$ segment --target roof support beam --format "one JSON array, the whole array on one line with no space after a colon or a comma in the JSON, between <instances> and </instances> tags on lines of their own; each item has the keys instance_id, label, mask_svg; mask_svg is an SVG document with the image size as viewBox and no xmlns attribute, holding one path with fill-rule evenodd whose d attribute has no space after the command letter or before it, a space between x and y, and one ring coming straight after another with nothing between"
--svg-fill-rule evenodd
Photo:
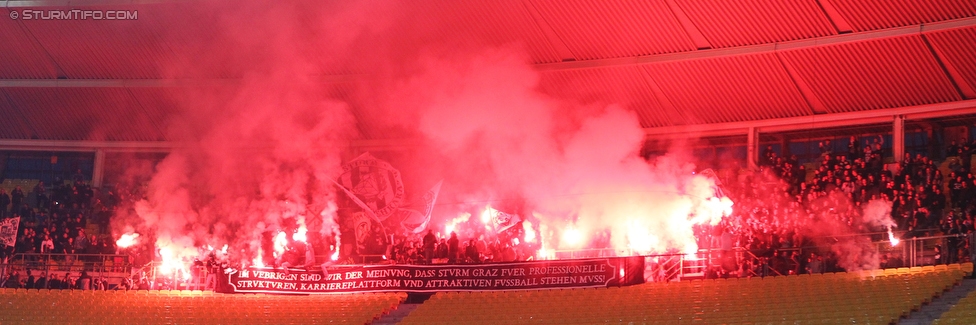
<instances>
[{"instance_id":1,"label":"roof support beam","mask_svg":"<svg viewBox=\"0 0 976 325\"><path fill-rule=\"evenodd\" d=\"M754 121L692 125L672 127L645 128L646 138L659 140L727 136L752 136L757 138L760 133L768 133L887 123L895 123L895 116L900 117L903 125L904 121L971 115L976 115L976 99L953 102L887 109ZM170 142L64 141L58 140L0 140L0 150L29 151L114 152L169 152L181 146L177 143ZM397 151L419 146L420 142L415 139L375 139L373 140L354 140L349 146L362 150L383 151Z\"/></svg>"},{"instance_id":2,"label":"roof support beam","mask_svg":"<svg viewBox=\"0 0 976 325\"><path fill-rule=\"evenodd\" d=\"M671 139L747 135L750 128L754 128L763 133L782 132L886 123L892 123L895 116L901 116L906 120L915 120L970 115L976 115L976 100L965 100L952 102L885 109L795 117L752 121L692 125L652 128L645 128L646 136L650 139Z\"/></svg>"},{"instance_id":3,"label":"roof support beam","mask_svg":"<svg viewBox=\"0 0 976 325\"><path fill-rule=\"evenodd\" d=\"M640 68L643 77L642 79L663 107L671 123L679 125L688 124L692 124L695 122L691 121L675 107L671 101L661 89L657 83L647 70L648 69Z\"/></svg>"},{"instance_id":4,"label":"roof support beam","mask_svg":"<svg viewBox=\"0 0 976 325\"><path fill-rule=\"evenodd\" d=\"M20 87L37 88L82 88L99 87L122 88L200 87L240 86L243 79L231 79L226 79L0 79L0 88L16 88ZM351 75L321 75L312 77L310 81L325 83L340 83L360 80L363 76Z\"/></svg>"},{"instance_id":5,"label":"roof support beam","mask_svg":"<svg viewBox=\"0 0 976 325\"><path fill-rule=\"evenodd\" d=\"M219 86L231 86L240 84L240 80L236 79L0 79L0 87L7 88L29 87L32 88L78 88L101 87L124 88L147 88L170 87L196 87Z\"/></svg>"},{"instance_id":6,"label":"roof support beam","mask_svg":"<svg viewBox=\"0 0 976 325\"><path fill-rule=\"evenodd\" d=\"M824 114L828 113L826 106L816 95L813 90L794 68L788 61L783 59L782 56L777 53L776 58L779 61L798 90L810 107L813 114Z\"/></svg>"},{"instance_id":7,"label":"roof support beam","mask_svg":"<svg viewBox=\"0 0 976 325\"><path fill-rule=\"evenodd\" d=\"M674 0L665 0L666 3L672 13L686 31L686 33L699 50L712 48L710 43L701 32L687 16Z\"/></svg>"},{"instance_id":8,"label":"roof support beam","mask_svg":"<svg viewBox=\"0 0 976 325\"><path fill-rule=\"evenodd\" d=\"M844 34L792 41L745 46L675 53L619 58L554 63L536 64L536 69L542 71L584 69L640 65L667 62L673 62L744 55L774 53L791 50L820 47L828 45L848 43L915 35L920 35L926 32L976 26L976 17L969 17L960 19L872 31Z\"/></svg>"},{"instance_id":9,"label":"roof support beam","mask_svg":"<svg viewBox=\"0 0 976 325\"><path fill-rule=\"evenodd\" d=\"M817 2L821 9L822 9L828 20L830 20L836 30L840 33L851 33L853 30L849 23L847 21L833 5L829 0L818 0Z\"/></svg>"},{"instance_id":10,"label":"roof support beam","mask_svg":"<svg viewBox=\"0 0 976 325\"><path fill-rule=\"evenodd\" d=\"M529 0L523 0L522 2L526 9L535 20L536 24L545 35L554 51L559 54L563 61L575 61L576 57L554 31L549 24L538 11L534 4Z\"/></svg>"},{"instance_id":11,"label":"roof support beam","mask_svg":"<svg viewBox=\"0 0 976 325\"><path fill-rule=\"evenodd\" d=\"M73 141L51 140L20 140L0 139L0 150L23 151L53 151L76 152L96 152L100 151L107 152L168 152L178 147L177 143L160 141L158 142L137 142L115 141Z\"/></svg>"},{"instance_id":12,"label":"roof support beam","mask_svg":"<svg viewBox=\"0 0 976 325\"><path fill-rule=\"evenodd\" d=\"M950 61L946 59L945 54L938 48L932 45L930 39L923 34L922 39L923 41L953 85L960 93L963 98L970 99L976 99L976 89L970 86L963 74Z\"/></svg>"}]
</instances>

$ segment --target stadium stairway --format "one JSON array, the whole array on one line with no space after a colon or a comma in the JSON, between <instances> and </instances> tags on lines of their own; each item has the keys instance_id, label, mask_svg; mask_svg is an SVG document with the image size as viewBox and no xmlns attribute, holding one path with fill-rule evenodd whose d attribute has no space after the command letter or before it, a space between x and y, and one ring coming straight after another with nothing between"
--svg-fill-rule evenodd
<instances>
[{"instance_id":1,"label":"stadium stairway","mask_svg":"<svg viewBox=\"0 0 976 325\"><path fill-rule=\"evenodd\" d=\"M412 304L402 303L393 310L374 321L370 324L379 325L385 325L398 324L412 312L418 308L419 304Z\"/></svg>"},{"instance_id":2,"label":"stadium stairway","mask_svg":"<svg viewBox=\"0 0 976 325\"><path fill-rule=\"evenodd\" d=\"M392 310L376 319L370 324L398 324L412 312L418 308L422 304L433 296L435 293L408 293L406 299Z\"/></svg>"},{"instance_id":3,"label":"stadium stairway","mask_svg":"<svg viewBox=\"0 0 976 325\"><path fill-rule=\"evenodd\" d=\"M934 299L930 304L924 306L917 311L910 314L907 318L903 319L898 323L901 325L927 325L931 324L941 317L961 300L976 290L976 279L965 279L962 283L938 298Z\"/></svg>"}]
</instances>

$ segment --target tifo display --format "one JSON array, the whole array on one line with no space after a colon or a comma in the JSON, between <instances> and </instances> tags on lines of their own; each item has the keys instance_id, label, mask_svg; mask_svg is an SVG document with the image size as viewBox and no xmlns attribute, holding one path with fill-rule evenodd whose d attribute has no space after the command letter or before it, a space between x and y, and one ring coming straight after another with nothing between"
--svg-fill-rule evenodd
<instances>
[{"instance_id":1,"label":"tifo display","mask_svg":"<svg viewBox=\"0 0 976 325\"><path fill-rule=\"evenodd\" d=\"M303 294L353 292L387 292L396 291L419 292L456 291L518 290L535 289L612 287L644 283L644 259L640 257L620 257L615 258L482 264L478 265L367 265L334 267L324 276L317 271L293 270L278 270L270 268L247 268L239 270L230 270L218 276L217 292L225 293L290 293Z\"/></svg>"}]
</instances>

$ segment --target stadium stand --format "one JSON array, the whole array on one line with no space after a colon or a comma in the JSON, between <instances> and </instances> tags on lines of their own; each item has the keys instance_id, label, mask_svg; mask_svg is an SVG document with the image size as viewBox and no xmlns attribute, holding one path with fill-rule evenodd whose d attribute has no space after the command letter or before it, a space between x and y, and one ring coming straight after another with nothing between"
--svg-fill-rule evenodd
<instances>
[{"instance_id":1,"label":"stadium stand","mask_svg":"<svg viewBox=\"0 0 976 325\"><path fill-rule=\"evenodd\" d=\"M976 291L970 291L966 296L961 299L940 317L932 322L933 325L946 324L976 324Z\"/></svg>"},{"instance_id":2,"label":"stadium stand","mask_svg":"<svg viewBox=\"0 0 976 325\"><path fill-rule=\"evenodd\" d=\"M210 292L165 290L159 291L105 291L0 289L0 324L61 324L72 323L95 324L185 324L189 323L204 324L361 324L369 322L386 313L406 299L406 293L387 293L297 296L283 295L227 295Z\"/></svg>"},{"instance_id":3,"label":"stadium stand","mask_svg":"<svg viewBox=\"0 0 976 325\"><path fill-rule=\"evenodd\" d=\"M866 323L889 324L919 308L955 285L972 272L972 263L842 273L742 279L725 279L655 283L628 287L601 289L490 292L456 292L437 294L404 319L403 324L512 324L516 323L571 324L618 323L625 324L666 324L691 323L710 324L733 323L740 324L763 323L815 324Z\"/></svg>"}]
</instances>

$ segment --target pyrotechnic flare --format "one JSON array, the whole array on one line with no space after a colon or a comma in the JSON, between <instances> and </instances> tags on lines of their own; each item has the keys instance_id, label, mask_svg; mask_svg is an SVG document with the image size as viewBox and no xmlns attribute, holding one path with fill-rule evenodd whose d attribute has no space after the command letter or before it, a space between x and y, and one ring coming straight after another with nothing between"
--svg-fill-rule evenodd
<instances>
[{"instance_id":1,"label":"pyrotechnic flare","mask_svg":"<svg viewBox=\"0 0 976 325\"><path fill-rule=\"evenodd\" d=\"M307 239L306 232L307 234L307 229L304 223L302 222L301 222L299 227L293 235L292 238L296 241L305 242Z\"/></svg>"},{"instance_id":2,"label":"pyrotechnic flare","mask_svg":"<svg viewBox=\"0 0 976 325\"><path fill-rule=\"evenodd\" d=\"M636 219L629 220L627 230L628 228L627 236L629 249L634 253L641 254L645 254L652 253L653 249L659 245L657 237L650 233L649 229L640 219Z\"/></svg>"},{"instance_id":3,"label":"pyrotechnic flare","mask_svg":"<svg viewBox=\"0 0 976 325\"><path fill-rule=\"evenodd\" d=\"M262 254L263 256L263 250L259 247L257 251L257 256L256 256L251 260L252 266L259 267L264 267L265 265L263 261Z\"/></svg>"},{"instance_id":4,"label":"pyrotechnic flare","mask_svg":"<svg viewBox=\"0 0 976 325\"><path fill-rule=\"evenodd\" d=\"M117 248L127 248L137 243L137 239L140 235L137 233L131 233L129 234L123 234L116 242Z\"/></svg>"},{"instance_id":5,"label":"pyrotechnic flare","mask_svg":"<svg viewBox=\"0 0 976 325\"><path fill-rule=\"evenodd\" d=\"M339 259L340 249L339 250L340 245L338 241L337 241L335 246L335 250L331 256L331 258L330 256L331 261L336 261Z\"/></svg>"},{"instance_id":6,"label":"pyrotechnic flare","mask_svg":"<svg viewBox=\"0 0 976 325\"><path fill-rule=\"evenodd\" d=\"M187 263L181 260L173 251L173 250L167 247L159 248L159 254L162 261L158 268L159 272L165 275L177 277L184 280L189 280L191 276L187 268Z\"/></svg>"},{"instance_id":7,"label":"pyrotechnic flare","mask_svg":"<svg viewBox=\"0 0 976 325\"><path fill-rule=\"evenodd\" d=\"M444 229L445 231L444 235L446 236L455 231L458 224L466 222L471 218L471 214L467 212L463 212L455 218L451 220L446 224Z\"/></svg>"},{"instance_id":8,"label":"pyrotechnic flare","mask_svg":"<svg viewBox=\"0 0 976 325\"><path fill-rule=\"evenodd\" d=\"M562 247L575 248L580 248L583 243L584 239L584 235L581 231L577 229L575 225L570 225L562 232Z\"/></svg>"},{"instance_id":9,"label":"pyrotechnic flare","mask_svg":"<svg viewBox=\"0 0 976 325\"><path fill-rule=\"evenodd\" d=\"M891 202L884 200L871 200L863 207L863 215L865 222L869 225L886 227L887 229L888 238L891 246L897 246L901 241L894 235L893 230L897 225L891 217Z\"/></svg>"},{"instance_id":10,"label":"pyrotechnic flare","mask_svg":"<svg viewBox=\"0 0 976 325\"><path fill-rule=\"evenodd\" d=\"M887 233L888 233L889 241L891 245L891 246L895 246L899 245L900 241L893 233L892 228L889 227Z\"/></svg>"},{"instance_id":11,"label":"pyrotechnic flare","mask_svg":"<svg viewBox=\"0 0 976 325\"><path fill-rule=\"evenodd\" d=\"M274 239L274 251L273 256L276 258L280 257L284 252L287 247L288 242L287 240L287 236L284 231L279 231L276 235Z\"/></svg>"},{"instance_id":12,"label":"pyrotechnic flare","mask_svg":"<svg viewBox=\"0 0 976 325\"><path fill-rule=\"evenodd\" d=\"M490 205L487 205L480 215L480 218L483 224L488 225L489 225L492 219L494 212L495 214L494 209L492 209Z\"/></svg>"},{"instance_id":13,"label":"pyrotechnic flare","mask_svg":"<svg viewBox=\"0 0 976 325\"><path fill-rule=\"evenodd\" d=\"M521 224L523 225L524 235L525 242L530 243L534 242L536 235L534 228L533 230L533 225L530 221L526 220Z\"/></svg>"}]
</instances>

